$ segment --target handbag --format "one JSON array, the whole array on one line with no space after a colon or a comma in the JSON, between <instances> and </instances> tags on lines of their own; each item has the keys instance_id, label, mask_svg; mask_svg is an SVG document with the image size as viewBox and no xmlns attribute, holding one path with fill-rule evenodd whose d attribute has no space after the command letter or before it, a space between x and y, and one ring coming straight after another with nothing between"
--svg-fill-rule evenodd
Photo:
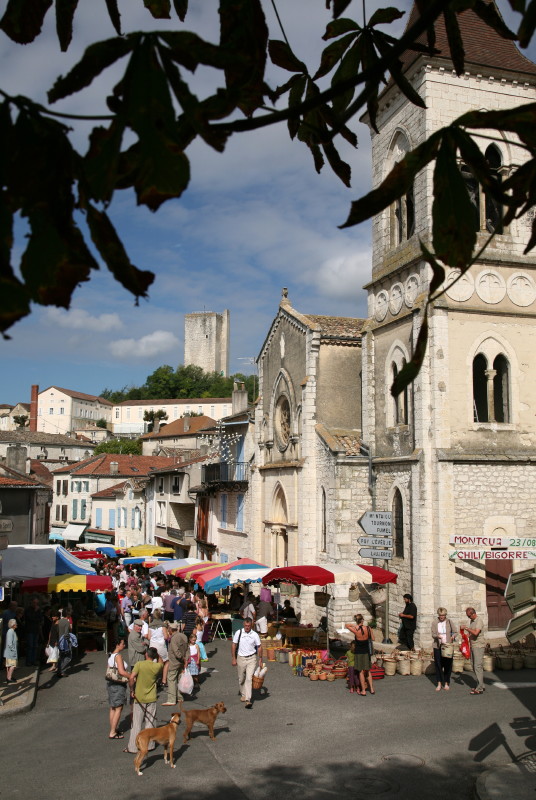
<instances>
[{"instance_id":1,"label":"handbag","mask_svg":"<svg viewBox=\"0 0 536 800\"><path fill-rule=\"evenodd\" d=\"M374 654L374 650L373 641L370 628L368 628L369 637L367 641L368 641L368 648L369 656L371 656Z\"/></svg>"},{"instance_id":2,"label":"handbag","mask_svg":"<svg viewBox=\"0 0 536 800\"><path fill-rule=\"evenodd\" d=\"M115 683L123 684L127 684L129 679L125 676L119 674L118 670L115 664L115 657L113 666L108 665L106 670L105 677L108 681Z\"/></svg>"}]
</instances>

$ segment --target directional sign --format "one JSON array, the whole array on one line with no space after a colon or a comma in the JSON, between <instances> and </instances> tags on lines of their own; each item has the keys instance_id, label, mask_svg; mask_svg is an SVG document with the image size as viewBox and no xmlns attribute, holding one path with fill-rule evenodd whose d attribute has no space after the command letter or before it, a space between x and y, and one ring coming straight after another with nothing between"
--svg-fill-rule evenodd
<instances>
[{"instance_id":1,"label":"directional sign","mask_svg":"<svg viewBox=\"0 0 536 800\"><path fill-rule=\"evenodd\" d=\"M365 547L380 548L384 549L393 547L393 539L390 537L378 537L369 536L365 537L359 537L358 544Z\"/></svg>"},{"instance_id":2,"label":"directional sign","mask_svg":"<svg viewBox=\"0 0 536 800\"><path fill-rule=\"evenodd\" d=\"M518 641L535 632L536 626L536 622L534 609L530 609L509 620L506 630L506 636L511 643Z\"/></svg>"},{"instance_id":3,"label":"directional sign","mask_svg":"<svg viewBox=\"0 0 536 800\"><path fill-rule=\"evenodd\" d=\"M385 511L366 511L359 521L359 525L366 534L370 536L383 537L390 537L392 532L392 513Z\"/></svg>"},{"instance_id":4,"label":"directional sign","mask_svg":"<svg viewBox=\"0 0 536 800\"><path fill-rule=\"evenodd\" d=\"M525 610L536 604L536 571L532 568L510 574L504 594L506 600L511 611L514 613Z\"/></svg>"},{"instance_id":5,"label":"directional sign","mask_svg":"<svg viewBox=\"0 0 536 800\"><path fill-rule=\"evenodd\" d=\"M380 549L364 548L360 548L359 553L362 558L379 559L391 559L393 555L393 549Z\"/></svg>"},{"instance_id":6,"label":"directional sign","mask_svg":"<svg viewBox=\"0 0 536 800\"><path fill-rule=\"evenodd\" d=\"M0 518L0 532L11 532L13 529L13 522L11 518L9 518L3 517L5 518Z\"/></svg>"}]
</instances>

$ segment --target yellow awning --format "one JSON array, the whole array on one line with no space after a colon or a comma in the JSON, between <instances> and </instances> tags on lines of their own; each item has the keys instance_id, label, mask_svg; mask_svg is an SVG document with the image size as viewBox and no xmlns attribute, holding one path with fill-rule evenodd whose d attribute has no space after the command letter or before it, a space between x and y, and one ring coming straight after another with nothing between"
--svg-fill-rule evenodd
<instances>
[{"instance_id":1,"label":"yellow awning","mask_svg":"<svg viewBox=\"0 0 536 800\"><path fill-rule=\"evenodd\" d=\"M151 557L159 555L173 555L175 552L174 548L164 546L152 545L139 545L133 547L127 548L128 555L134 557Z\"/></svg>"}]
</instances>

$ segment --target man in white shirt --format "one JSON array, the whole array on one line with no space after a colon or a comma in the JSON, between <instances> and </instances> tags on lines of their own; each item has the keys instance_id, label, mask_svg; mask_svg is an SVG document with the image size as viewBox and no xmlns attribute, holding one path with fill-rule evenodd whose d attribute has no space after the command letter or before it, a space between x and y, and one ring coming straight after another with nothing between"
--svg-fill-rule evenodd
<instances>
[{"instance_id":1,"label":"man in white shirt","mask_svg":"<svg viewBox=\"0 0 536 800\"><path fill-rule=\"evenodd\" d=\"M252 678L257 665L261 666L262 662L262 647L260 639L258 635L252 628L253 621L249 617L244 619L243 628L235 632L232 643L232 665L237 667L241 701L245 703L245 709L252 709L251 695L252 691Z\"/></svg>"},{"instance_id":2,"label":"man in white shirt","mask_svg":"<svg viewBox=\"0 0 536 800\"><path fill-rule=\"evenodd\" d=\"M150 632L148 622L149 613L145 610L141 610L138 621L142 623L141 636L150 639ZM128 626L128 630L132 632L135 621Z\"/></svg>"}]
</instances>

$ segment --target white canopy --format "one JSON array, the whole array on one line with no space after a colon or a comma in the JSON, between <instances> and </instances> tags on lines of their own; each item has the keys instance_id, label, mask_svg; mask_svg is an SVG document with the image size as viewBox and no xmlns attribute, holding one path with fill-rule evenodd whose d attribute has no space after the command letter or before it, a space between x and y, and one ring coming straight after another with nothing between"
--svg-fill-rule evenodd
<instances>
[{"instance_id":1,"label":"white canopy","mask_svg":"<svg viewBox=\"0 0 536 800\"><path fill-rule=\"evenodd\" d=\"M11 580L19 581L35 578L43 578L69 574L96 575L95 570L85 563L73 556L62 545L10 545L6 550L0 551L0 582Z\"/></svg>"}]
</instances>

